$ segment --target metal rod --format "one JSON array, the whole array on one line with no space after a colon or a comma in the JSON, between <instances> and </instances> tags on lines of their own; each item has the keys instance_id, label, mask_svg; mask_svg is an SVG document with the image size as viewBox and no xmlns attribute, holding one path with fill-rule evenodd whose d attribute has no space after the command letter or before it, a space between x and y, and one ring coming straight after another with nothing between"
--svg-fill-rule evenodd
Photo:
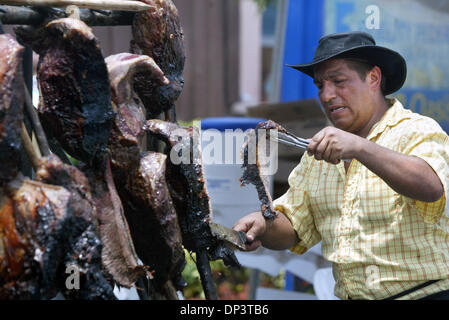
<instances>
[{"instance_id":1,"label":"metal rod","mask_svg":"<svg viewBox=\"0 0 449 320\"><path fill-rule=\"evenodd\" d=\"M10 6L5 5L0 7L0 19L4 25L39 25L47 21L59 18L63 18L67 17L67 13L63 10L57 10L53 8L34 8ZM91 26L125 26L132 24L135 12L123 11L108 11L100 10L80 9L80 19L88 25Z\"/></svg>"},{"instance_id":2,"label":"metal rod","mask_svg":"<svg viewBox=\"0 0 449 320\"><path fill-rule=\"evenodd\" d=\"M133 11L143 11L154 8L154 7L145 3L137 1L127 0L0 0L0 4L15 5L24 6L47 7L66 7L70 5L74 5L83 8L106 10Z\"/></svg>"},{"instance_id":3,"label":"metal rod","mask_svg":"<svg viewBox=\"0 0 449 320\"><path fill-rule=\"evenodd\" d=\"M28 115L37 139L40 151L43 156L48 156L51 154L50 149L47 138L44 131L36 111L35 107L33 106L32 99L27 87L25 87L25 109Z\"/></svg>"}]
</instances>

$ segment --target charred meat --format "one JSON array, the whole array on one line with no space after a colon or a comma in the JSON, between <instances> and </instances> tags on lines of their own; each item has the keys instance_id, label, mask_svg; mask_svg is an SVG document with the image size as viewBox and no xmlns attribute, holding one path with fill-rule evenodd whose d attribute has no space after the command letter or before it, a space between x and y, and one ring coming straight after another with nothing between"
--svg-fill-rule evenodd
<instances>
[{"instance_id":1,"label":"charred meat","mask_svg":"<svg viewBox=\"0 0 449 320\"><path fill-rule=\"evenodd\" d=\"M145 73L156 82L163 84L169 83L152 58L128 53L122 53L107 57L106 61L109 74L112 98L117 110L110 136L108 147L111 157L112 167L115 181L120 185L124 183L131 172L136 169L140 160L140 151L142 148L142 142L145 133L142 129L146 119L145 108L139 97L135 92L133 86L136 80L136 73Z\"/></svg>"},{"instance_id":2,"label":"charred meat","mask_svg":"<svg viewBox=\"0 0 449 320\"><path fill-rule=\"evenodd\" d=\"M211 259L223 259L226 264L231 265L240 266L234 254L223 241L219 240L213 235L209 226L211 209L209 196L208 195L202 165L199 135L198 129L191 127L181 127L176 124L160 120L148 120L145 127L151 134L165 142L169 149L170 159L167 163L167 180L177 213L181 228L184 246L189 250L207 249Z\"/></svg>"},{"instance_id":3,"label":"charred meat","mask_svg":"<svg viewBox=\"0 0 449 320\"><path fill-rule=\"evenodd\" d=\"M156 290L161 290L169 279L177 289L181 289L184 282L181 275L185 265L185 259L180 228L177 215L173 204L165 178L166 155L155 152L147 152L142 155L139 168L134 177L129 192L124 201L125 210L138 256L145 264L150 266L154 278L153 282Z\"/></svg>"},{"instance_id":4,"label":"charred meat","mask_svg":"<svg viewBox=\"0 0 449 320\"><path fill-rule=\"evenodd\" d=\"M87 176L92 193L93 202L96 208L102 244L103 242L102 259L102 263L107 271L119 285L129 288L134 285L138 278L146 273L146 268L138 263L138 259L131 236L121 200L116 189L111 170L110 161L107 157L101 166L97 167L88 166L84 164L80 164L81 171Z\"/></svg>"},{"instance_id":5,"label":"charred meat","mask_svg":"<svg viewBox=\"0 0 449 320\"><path fill-rule=\"evenodd\" d=\"M56 138L64 149L72 156L86 163L91 163L99 154L103 154L106 148L114 116L111 100L107 69L97 40L88 26L79 20L67 18L52 21L42 28L17 28L16 33L21 42L28 44L40 55L37 72L38 81L41 95L41 101L39 107L39 115L47 135Z\"/></svg>"},{"instance_id":6,"label":"charred meat","mask_svg":"<svg viewBox=\"0 0 449 320\"><path fill-rule=\"evenodd\" d=\"M20 130L23 118L23 89L22 58L24 48L17 43L11 35L4 34L0 36L0 52L2 52L0 59L0 187L14 178L18 171L18 164L16 160L20 158Z\"/></svg>"},{"instance_id":7,"label":"charred meat","mask_svg":"<svg viewBox=\"0 0 449 320\"><path fill-rule=\"evenodd\" d=\"M65 269L70 268L74 268L80 272L80 277L79 290L70 290L64 285L60 285L60 290L66 298L75 299L115 299L112 290L112 279L103 267L101 256L103 246L101 242L95 206L87 177L79 170L76 167L64 164L58 157L53 155L42 159L40 168L36 173L36 180L54 185L63 187L70 192L70 198L69 207L74 214L71 224L67 225L65 232L67 246L60 246L59 249L63 259Z\"/></svg>"},{"instance_id":8,"label":"charred meat","mask_svg":"<svg viewBox=\"0 0 449 320\"><path fill-rule=\"evenodd\" d=\"M63 293L66 298L81 299L115 299L111 285L107 281L103 272L101 261L101 243L96 233L94 225L89 217L89 208L77 203L71 192L63 187L43 183L23 178L19 175L16 179L10 182L0 194L0 232L2 236L0 243L0 299L45 299L54 297L58 291ZM79 290L69 290L66 285L67 267L74 267L79 274Z\"/></svg>"},{"instance_id":9,"label":"charred meat","mask_svg":"<svg viewBox=\"0 0 449 320\"><path fill-rule=\"evenodd\" d=\"M268 177L264 171L266 163L261 163L261 153L267 151L262 149L268 145L265 143L260 145L260 141L264 141L269 134L269 129L277 129L284 130L279 125L270 120L269 121L260 123L255 129L250 130L247 134L247 139L242 148L243 166L242 164L243 172L240 181L242 186L249 184L251 184L255 186L261 205L261 211L265 219L272 220L277 216L273 206L271 197L268 186L269 186ZM264 137L258 135L262 133Z\"/></svg>"},{"instance_id":10,"label":"charred meat","mask_svg":"<svg viewBox=\"0 0 449 320\"><path fill-rule=\"evenodd\" d=\"M83 188L86 184L79 175L76 183L79 187L79 192L73 193L64 187L48 184L56 180L68 186L71 179L56 157L49 159L42 159L39 172L44 175L48 183L41 181L32 181L17 173L17 153L21 146L20 135L22 116L22 107L24 91L21 69L22 59L22 48L9 35L1 35L0 40L1 51L6 53L0 61L1 96L0 111L3 131L1 135L2 157L2 169L8 165L8 175L1 175L0 198L0 299L38 299L51 298L59 291L65 291L65 267L69 263L76 264L80 273L80 291L65 292L67 297L78 297L82 293L85 299L115 299L112 290L103 277L101 270L101 260L95 260L95 254L101 252L101 244L96 236L92 216L92 207L83 198L89 194L89 190ZM94 242L87 248L78 246L87 238ZM88 262L81 267L81 256Z\"/></svg>"},{"instance_id":11,"label":"charred meat","mask_svg":"<svg viewBox=\"0 0 449 320\"><path fill-rule=\"evenodd\" d=\"M111 90L114 102L117 106L117 112L108 147L112 161L112 170L119 194L122 200L137 254L144 264L149 266L152 271L156 290L160 290L169 279L176 284L180 282L181 275L185 262L180 230L176 213L165 180L165 155L154 152L140 153L141 145L144 132L145 117L144 106L133 88L136 73L144 72L161 83L168 82L162 72L150 57L124 53L106 58L111 81Z\"/></svg>"},{"instance_id":12,"label":"charred meat","mask_svg":"<svg viewBox=\"0 0 449 320\"><path fill-rule=\"evenodd\" d=\"M117 193L110 168L110 161L107 152L107 146L115 115L111 98L110 86L107 68L97 41L90 28L81 21L75 19L65 18L50 22L45 27L30 30L22 28L17 30L18 35L22 41L30 45L40 55L37 73L42 96L39 111L44 128L48 135L56 138L64 149L74 157L83 161L80 167L88 179L97 216L101 238L103 244L102 261L107 271L120 286L131 287L140 275L145 273L144 267L138 264L138 259L131 238L120 198Z\"/></svg>"},{"instance_id":13,"label":"charred meat","mask_svg":"<svg viewBox=\"0 0 449 320\"><path fill-rule=\"evenodd\" d=\"M131 43L131 50L133 53L150 56L161 69L165 75L169 80L169 84L163 85L154 81L145 73L140 73L137 75L138 81L135 82L134 87L141 98L147 110L149 118L154 118L160 113L174 108L174 104L180 95L184 85L183 73L185 61L185 52L183 31L181 27L177 9L171 0L141 0L144 2L153 6L155 8L143 12L137 13L132 26L133 39Z\"/></svg>"}]
</instances>

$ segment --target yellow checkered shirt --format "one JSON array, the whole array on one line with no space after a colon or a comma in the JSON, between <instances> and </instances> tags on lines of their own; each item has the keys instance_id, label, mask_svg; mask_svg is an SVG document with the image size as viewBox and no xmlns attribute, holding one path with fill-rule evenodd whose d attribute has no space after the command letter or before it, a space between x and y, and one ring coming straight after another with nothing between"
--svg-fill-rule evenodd
<instances>
[{"instance_id":1,"label":"yellow checkered shirt","mask_svg":"<svg viewBox=\"0 0 449 320\"><path fill-rule=\"evenodd\" d=\"M299 165L293 170L288 179L290 188L284 195L274 201L275 209L283 213L290 219L300 240L291 250L299 255L321 241L323 257L333 263L333 272L336 283L334 292L337 297L344 299L381 299L389 297L433 279L444 279L407 295L400 299L417 299L449 288L449 220L445 208L449 176L449 138L436 121L404 109L398 100L388 100L391 106L383 117L372 129L367 139L398 152L419 157L426 161L438 175L444 187L444 194L440 200L430 203L416 201L396 193L386 183L355 159L351 163L346 174L343 162L336 165L316 160L305 153Z\"/></svg>"}]
</instances>

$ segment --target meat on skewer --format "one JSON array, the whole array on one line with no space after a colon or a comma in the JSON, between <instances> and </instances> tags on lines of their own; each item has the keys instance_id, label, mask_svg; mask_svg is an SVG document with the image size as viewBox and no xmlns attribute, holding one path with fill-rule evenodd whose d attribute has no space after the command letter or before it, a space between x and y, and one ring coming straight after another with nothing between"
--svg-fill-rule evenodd
<instances>
[{"instance_id":1,"label":"meat on skewer","mask_svg":"<svg viewBox=\"0 0 449 320\"><path fill-rule=\"evenodd\" d=\"M223 259L226 265L240 266L233 251L222 241L212 234L209 224L211 209L202 168L199 134L195 127L181 127L176 124L160 120L148 120L145 127L150 133L167 144L171 160L167 162L167 182L174 202L181 228L183 243L186 249L197 252L197 265L202 279L203 287L207 299L216 299L217 295L210 273L209 260Z\"/></svg>"},{"instance_id":2,"label":"meat on skewer","mask_svg":"<svg viewBox=\"0 0 449 320\"><path fill-rule=\"evenodd\" d=\"M2 52L0 59L0 186L16 177L18 170L18 165L16 159L20 158L20 130L23 119L23 91L22 58L24 48L17 43L11 35L4 34L0 36L0 52Z\"/></svg>"},{"instance_id":3,"label":"meat on skewer","mask_svg":"<svg viewBox=\"0 0 449 320\"><path fill-rule=\"evenodd\" d=\"M63 18L51 22L43 27L31 29L27 27L16 28L16 33L20 41L32 47L40 55L37 70L38 83L41 94L41 99L38 110L41 122L48 136L56 138L60 143L63 149L73 157L86 163L91 164L98 155L102 156L106 148L110 131L114 117L114 111L111 104L111 99L107 69L97 40L89 27L80 20L68 18Z\"/></svg>"},{"instance_id":4,"label":"meat on skewer","mask_svg":"<svg viewBox=\"0 0 449 320\"><path fill-rule=\"evenodd\" d=\"M108 149L112 156L111 162L115 180L121 184L124 182L129 175L128 173L136 169L140 158L140 151L143 147L142 144L145 133L142 128L146 119L145 108L139 97L134 90L133 84L137 81L136 76L137 73L144 73L155 82L162 84L167 84L168 80L160 69L151 57L125 53L120 53L106 58L110 81L112 100L117 110L108 144Z\"/></svg>"},{"instance_id":5,"label":"meat on skewer","mask_svg":"<svg viewBox=\"0 0 449 320\"><path fill-rule=\"evenodd\" d=\"M144 268L140 265L134 248L120 198L117 193L110 168L110 163L106 149L115 114L111 101L110 86L106 64L97 41L90 28L81 21L69 18L51 21L46 26L34 29L20 28L16 31L21 41L27 43L40 54L37 73L41 96L39 111L43 126L48 135L55 138L68 153L84 162L79 166L88 178L97 215L103 248L102 253L102 261L107 271L120 286L131 287L140 275L144 274Z\"/></svg>"},{"instance_id":6,"label":"meat on skewer","mask_svg":"<svg viewBox=\"0 0 449 320\"><path fill-rule=\"evenodd\" d=\"M112 171L122 200L137 254L144 264L150 266L153 273L155 290L172 299L177 298L176 294L170 295L173 291L165 292L164 287L169 279L176 285L180 282L181 274L185 264L185 260L180 230L176 213L165 179L165 155L155 152L140 153L144 131L143 127L145 123L145 108L133 88L136 72L144 73L162 83L168 82L159 68L150 57L124 53L111 56L106 59L110 76L113 100L117 107L117 114L113 127L108 147L111 154Z\"/></svg>"},{"instance_id":7,"label":"meat on skewer","mask_svg":"<svg viewBox=\"0 0 449 320\"><path fill-rule=\"evenodd\" d=\"M30 180L20 174L12 175L17 172L17 157L10 157L21 147L20 134L22 125L23 81L21 66L23 49L10 35L0 35L0 48L7 54L0 57L0 94L2 98L0 106L0 120L6 129L0 136L0 144L14 147L7 150L11 153L0 153L1 163L8 163L10 175L1 177L0 196L0 299L40 299L51 298L59 291L63 291L67 297L91 299L114 299L112 289L103 276L100 256L101 244L95 234L95 224L92 218L92 209L87 201L89 190L84 188L86 184L78 174L76 184L81 192L74 193L63 187ZM45 180L64 180L64 184L68 185L67 171L76 173L74 168L66 170L59 170L57 177L48 170L57 167L61 168L59 158L40 160L43 167L38 170L40 174L47 172ZM68 264L77 266L80 274L80 289L68 292L65 283L65 268Z\"/></svg>"},{"instance_id":8,"label":"meat on skewer","mask_svg":"<svg viewBox=\"0 0 449 320\"><path fill-rule=\"evenodd\" d=\"M184 85L183 73L185 61L185 51L183 31L180 22L177 9L171 0L141 0L144 2L153 6L155 8L149 10L137 13L134 19L132 27L133 39L131 43L131 52L138 54L150 56L161 69L169 80L169 84L163 86L148 79L146 73L141 73L137 75L137 80L134 85L145 106L148 113L148 118L156 118L156 116L165 111L174 111L174 104L181 93ZM173 123L177 119L171 119Z\"/></svg>"},{"instance_id":9,"label":"meat on skewer","mask_svg":"<svg viewBox=\"0 0 449 320\"><path fill-rule=\"evenodd\" d=\"M62 292L67 299L101 299L108 300L115 299L111 285L106 279L103 269L101 258L102 245L97 233L95 220L85 177L73 167L66 166L55 156L41 159L42 165L37 172L37 181L32 181L19 175L7 184L0 193L0 233L4 235L0 243L3 253L0 257L0 299L45 299L54 297L57 292ZM69 266L79 275L78 288L71 288L66 285L68 275L66 271ZM70 188L57 185L44 183L41 181L54 181ZM78 181L71 180L76 177Z\"/></svg>"},{"instance_id":10,"label":"meat on skewer","mask_svg":"<svg viewBox=\"0 0 449 320\"><path fill-rule=\"evenodd\" d=\"M266 139L268 137L270 129L286 130L273 121L269 120L270 121L263 122L257 125L255 130L251 129L247 134L247 139L242 148L243 166L242 164L243 172L240 181L242 186L249 184L251 184L255 186L261 206L261 211L265 219L271 220L276 217L276 212L274 209L272 202L272 198L269 191L269 182L266 167L267 163L261 163L261 157L260 152L264 152L267 150L261 150L259 143L260 139L259 135L262 129ZM264 143L263 146L267 146Z\"/></svg>"}]
</instances>

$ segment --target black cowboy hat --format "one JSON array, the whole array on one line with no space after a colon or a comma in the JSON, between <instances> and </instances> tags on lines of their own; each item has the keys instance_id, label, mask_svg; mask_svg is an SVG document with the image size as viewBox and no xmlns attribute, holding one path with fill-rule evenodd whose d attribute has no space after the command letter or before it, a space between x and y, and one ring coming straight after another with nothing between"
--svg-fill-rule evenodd
<instances>
[{"instance_id":1,"label":"black cowboy hat","mask_svg":"<svg viewBox=\"0 0 449 320\"><path fill-rule=\"evenodd\" d=\"M374 38L369 33L357 32L336 33L325 36L320 39L312 62L298 65L287 65L308 75L314 78L314 67L318 64L332 58L336 58L340 56L357 58L365 60L373 65L377 65L381 70L386 79L385 95L390 94L400 89L405 81L407 72L406 63L403 57L398 53L390 49L376 45Z\"/></svg>"}]
</instances>

